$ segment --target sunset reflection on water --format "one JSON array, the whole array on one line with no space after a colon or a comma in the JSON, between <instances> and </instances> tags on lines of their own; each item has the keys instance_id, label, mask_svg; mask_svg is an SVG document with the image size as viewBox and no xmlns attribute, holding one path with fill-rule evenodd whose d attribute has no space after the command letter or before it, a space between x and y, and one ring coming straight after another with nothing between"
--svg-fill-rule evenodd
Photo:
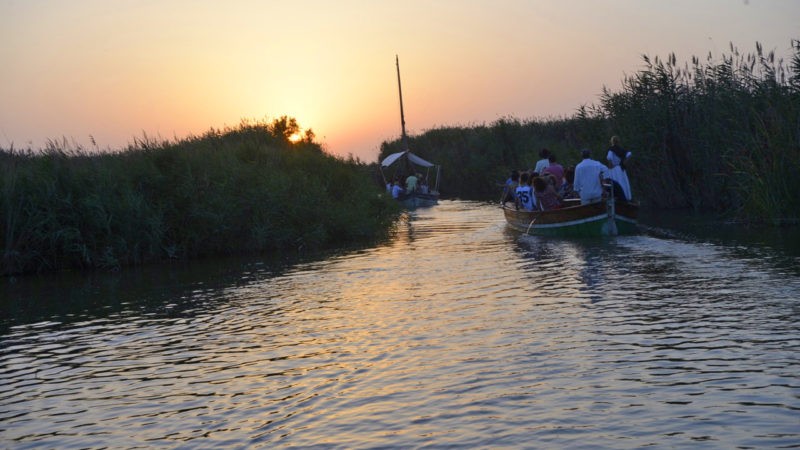
<instances>
[{"instance_id":1,"label":"sunset reflection on water","mask_svg":"<svg viewBox=\"0 0 800 450\"><path fill-rule=\"evenodd\" d=\"M89 305L120 294L125 299L119 310L53 309L47 320L26 321L22 316L5 330L0 351L0 402L3 445L71 448L109 446L396 447L432 446L558 448L591 445L614 448L651 446L690 447L707 440L720 447L796 445L800 440L796 427L798 368L796 353L800 326L796 313L800 276L767 260L747 257L722 245L686 240L669 240L647 234L615 238L566 240L523 236L508 229L496 205L444 200L437 207L410 212L387 243L277 268L253 260L208 265L214 270L158 276L144 272L135 277L151 282L126 284L124 275L107 288L80 291Z\"/></svg>"}]
</instances>

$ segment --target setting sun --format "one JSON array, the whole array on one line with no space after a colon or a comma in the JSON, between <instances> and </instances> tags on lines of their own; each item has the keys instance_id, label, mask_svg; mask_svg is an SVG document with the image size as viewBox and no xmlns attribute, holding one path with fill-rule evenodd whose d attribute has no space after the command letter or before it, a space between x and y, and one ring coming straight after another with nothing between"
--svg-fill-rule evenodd
<instances>
[{"instance_id":1,"label":"setting sun","mask_svg":"<svg viewBox=\"0 0 800 450\"><path fill-rule=\"evenodd\" d=\"M625 74L635 73L642 65L640 55L663 56L673 52L683 61L713 53L717 59L730 42L746 51L757 42L782 57L796 34L800 3L776 0L681 2L590 1L560 2L545 0L490 2L407 2L398 5L360 0L333 5L319 0L301 2L225 2L120 2L125 6L92 0L26 2L0 1L0 59L5 64L0 83L0 131L0 148L43 147L49 139L65 138L86 146L120 149L142 134L170 139L202 134L205 130L235 125L244 118L292 117L315 132L316 140L334 155L354 155L374 162L382 142L401 135L394 56L400 55L407 134L414 135L439 126L491 123L501 117L530 118L572 115L580 106L596 103L604 87L615 88ZM600 15L634 26L625 33L606 33ZM308 136L302 131L286 135L290 142L302 142ZM302 23L282 19L302 11Z\"/></svg>"},{"instance_id":2,"label":"setting sun","mask_svg":"<svg viewBox=\"0 0 800 450\"><path fill-rule=\"evenodd\" d=\"M301 141L303 138L303 137L302 133L298 131L299 132L293 133L293 134L289 136L288 140L293 143L297 143Z\"/></svg>"}]
</instances>

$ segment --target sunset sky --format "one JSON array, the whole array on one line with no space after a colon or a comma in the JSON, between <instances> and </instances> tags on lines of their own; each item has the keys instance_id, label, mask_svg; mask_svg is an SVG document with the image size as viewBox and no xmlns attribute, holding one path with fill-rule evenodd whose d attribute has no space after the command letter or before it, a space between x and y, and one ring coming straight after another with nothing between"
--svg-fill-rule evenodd
<instances>
[{"instance_id":1,"label":"sunset sky","mask_svg":"<svg viewBox=\"0 0 800 450\"><path fill-rule=\"evenodd\" d=\"M415 134L437 126L487 124L507 115L521 120L571 115L580 105L596 103L604 85L616 91L623 77L642 68L642 54L664 57L674 51L679 62L699 56L728 54L730 42L744 53L754 52L756 40L779 56L788 56L791 39L800 39L800 0L444 0L435 1L334 0L259 1L83 0L0 0L0 148L40 148L48 141L65 138L90 148L92 136L98 148L120 149L143 135L172 139L238 124L242 119L269 120L284 115L295 117L302 127L311 127L328 152L374 161L381 141L394 139L401 133L394 56L399 55L408 132Z\"/></svg>"}]
</instances>

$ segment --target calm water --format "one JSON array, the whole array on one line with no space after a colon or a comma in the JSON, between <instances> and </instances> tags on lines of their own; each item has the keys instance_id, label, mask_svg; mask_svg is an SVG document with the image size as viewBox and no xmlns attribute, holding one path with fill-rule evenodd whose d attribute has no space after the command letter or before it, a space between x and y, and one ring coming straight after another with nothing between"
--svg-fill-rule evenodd
<instances>
[{"instance_id":1,"label":"calm water","mask_svg":"<svg viewBox=\"0 0 800 450\"><path fill-rule=\"evenodd\" d=\"M501 212L494 205L445 201L437 207L411 213L388 244L311 261L277 264L238 259L126 271L122 274L2 280L2 320L0 324L0 447L5 448L257 448L294 447L639 448L779 448L800 446L800 250L787 230L727 235L723 228L674 229L664 218L652 217L642 235L590 240L564 240L523 236L506 228Z\"/></svg>"}]
</instances>

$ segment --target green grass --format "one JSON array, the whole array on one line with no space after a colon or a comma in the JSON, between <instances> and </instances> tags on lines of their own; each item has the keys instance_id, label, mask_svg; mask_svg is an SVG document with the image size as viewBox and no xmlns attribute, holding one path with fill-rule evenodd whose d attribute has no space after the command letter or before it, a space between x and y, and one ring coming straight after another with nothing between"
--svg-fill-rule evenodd
<instances>
[{"instance_id":1,"label":"green grass","mask_svg":"<svg viewBox=\"0 0 800 450\"><path fill-rule=\"evenodd\" d=\"M52 142L42 151L0 150L0 214L3 275L74 268L110 269L176 258L183 259L218 255L250 254L280 250L320 249L383 237L398 214L397 206L372 184L366 166L358 161L340 159L323 152L310 132L297 144L289 139L299 128L294 120L283 117L270 123L242 123L238 128L209 131L204 135L173 142L159 142L144 138L121 152L93 154Z\"/></svg>"}]
</instances>

